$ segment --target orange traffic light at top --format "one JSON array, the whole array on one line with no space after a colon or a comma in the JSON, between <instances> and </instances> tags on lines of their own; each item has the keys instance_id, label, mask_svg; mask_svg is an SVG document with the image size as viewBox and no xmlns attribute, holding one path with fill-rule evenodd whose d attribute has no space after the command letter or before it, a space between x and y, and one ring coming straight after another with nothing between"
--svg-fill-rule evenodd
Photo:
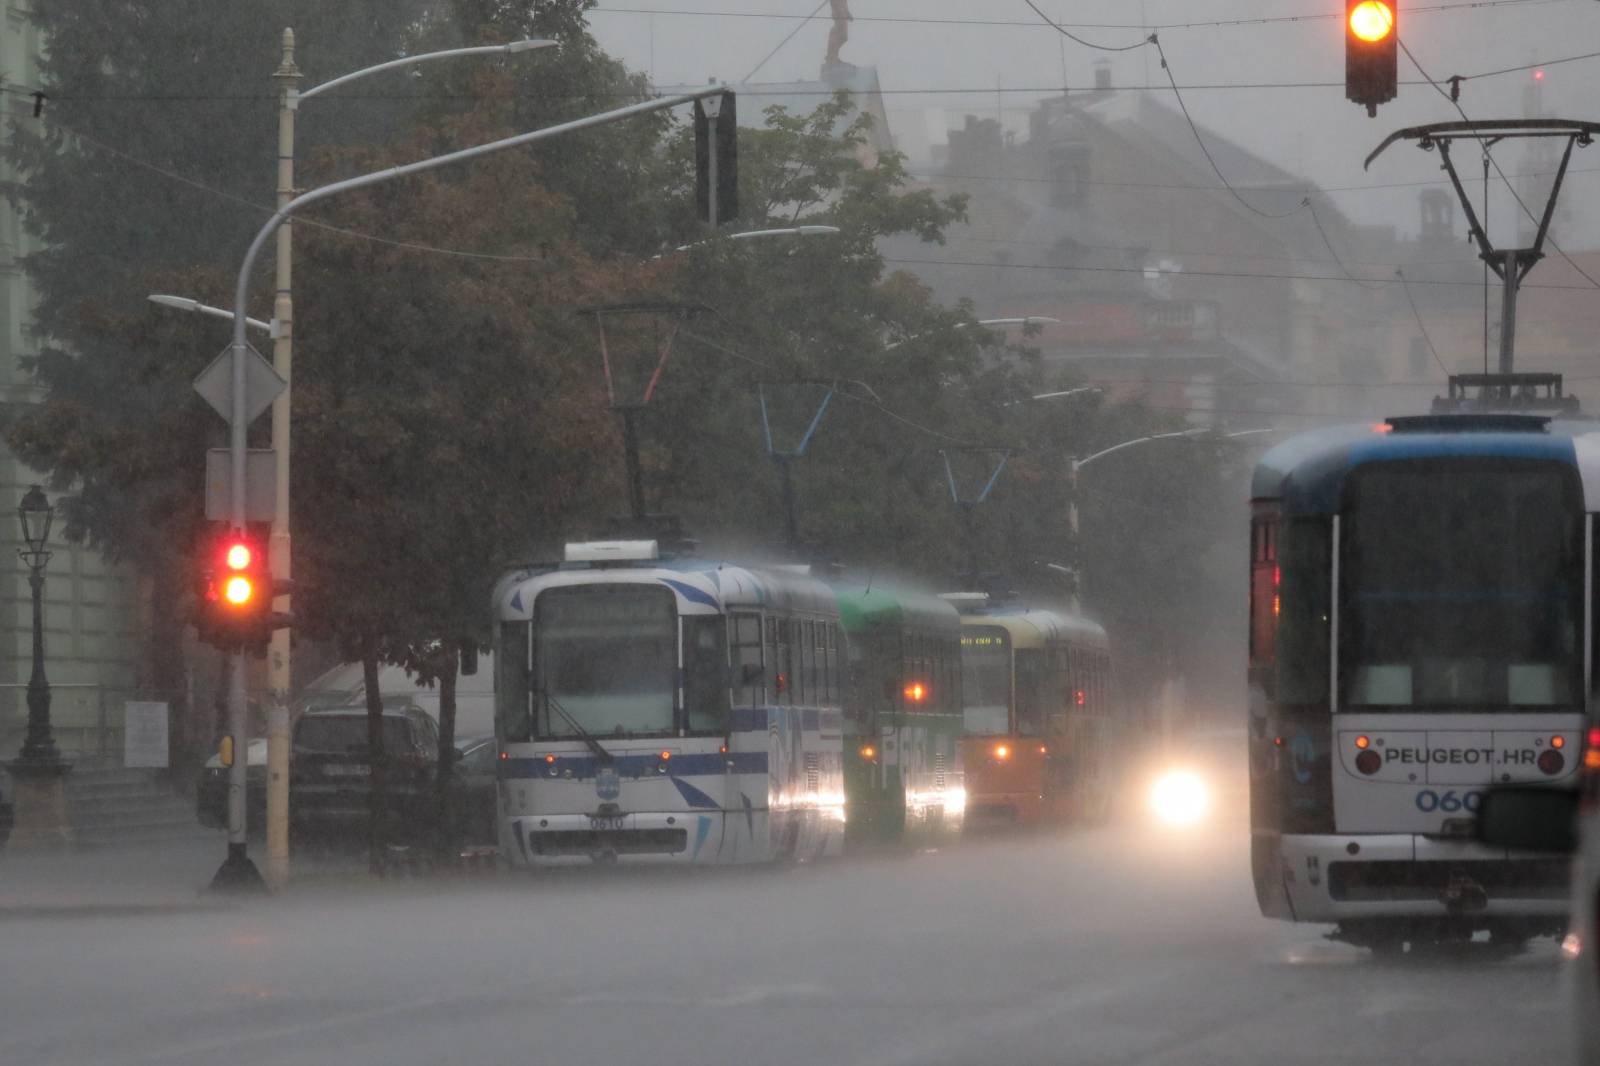
<instances>
[{"instance_id":1,"label":"orange traffic light at top","mask_svg":"<svg viewBox=\"0 0 1600 1066\"><path fill-rule=\"evenodd\" d=\"M1349 28L1351 33L1360 40L1371 43L1382 41L1393 33L1395 22L1394 12L1390 5L1382 0L1365 0L1351 8L1349 16Z\"/></svg>"}]
</instances>

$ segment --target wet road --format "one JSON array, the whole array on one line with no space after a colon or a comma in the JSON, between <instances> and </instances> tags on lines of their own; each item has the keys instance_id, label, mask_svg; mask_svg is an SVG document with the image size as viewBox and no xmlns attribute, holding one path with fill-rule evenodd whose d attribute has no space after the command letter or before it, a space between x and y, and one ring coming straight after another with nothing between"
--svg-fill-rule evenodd
<instances>
[{"instance_id":1,"label":"wet road","mask_svg":"<svg viewBox=\"0 0 1600 1066\"><path fill-rule=\"evenodd\" d=\"M1242 831L1172 845L1172 838L1108 831L1000 842L911 857L855 860L784 872L715 872L707 875L511 878L465 885L383 884L375 893L336 883L237 911L106 917L0 918L0 1063L747 1063L955 1064L960 1063L1319 1063L1492 1064L1562 1062L1565 1028L1555 948L1546 941L1507 961L1476 952L1381 962L1302 929L1262 920L1255 914Z\"/></svg>"}]
</instances>

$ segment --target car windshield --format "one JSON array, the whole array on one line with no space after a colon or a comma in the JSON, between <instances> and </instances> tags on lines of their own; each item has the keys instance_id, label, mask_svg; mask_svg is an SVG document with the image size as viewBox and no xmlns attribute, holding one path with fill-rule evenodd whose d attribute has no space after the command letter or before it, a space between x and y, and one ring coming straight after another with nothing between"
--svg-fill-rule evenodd
<instances>
[{"instance_id":1,"label":"car windshield","mask_svg":"<svg viewBox=\"0 0 1600 1066\"><path fill-rule=\"evenodd\" d=\"M365 756L368 751L368 724L365 716L343 715L308 715L301 718L294 731L294 748L297 752ZM383 740L386 752L395 753L406 749L410 742L407 723L399 717L384 717L382 730Z\"/></svg>"},{"instance_id":2,"label":"car windshield","mask_svg":"<svg viewBox=\"0 0 1600 1066\"><path fill-rule=\"evenodd\" d=\"M1571 468L1540 462L1463 460L1422 463L1390 462L1359 470L1353 475L1342 530L1340 648L1341 702L1350 707L1429 710L1502 709L1537 711L1580 706L1583 560L1581 502Z\"/></svg>"},{"instance_id":3,"label":"car windshield","mask_svg":"<svg viewBox=\"0 0 1600 1066\"><path fill-rule=\"evenodd\" d=\"M672 594L667 588L631 584L575 586L549 589L539 594L535 627L535 677L539 735L550 737L633 735L657 735L673 730L677 683L677 630Z\"/></svg>"}]
</instances>

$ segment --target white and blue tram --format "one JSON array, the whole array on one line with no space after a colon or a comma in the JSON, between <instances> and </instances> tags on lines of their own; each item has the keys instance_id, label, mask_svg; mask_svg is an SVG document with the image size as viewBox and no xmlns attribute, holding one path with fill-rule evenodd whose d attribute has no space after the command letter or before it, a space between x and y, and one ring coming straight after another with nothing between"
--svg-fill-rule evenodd
<instances>
[{"instance_id":1,"label":"white and blue tram","mask_svg":"<svg viewBox=\"0 0 1600 1066\"><path fill-rule=\"evenodd\" d=\"M603 862L701 864L755 863L836 855L842 850L845 813L841 695L848 667L836 599L828 586L798 571L661 560L653 541L569 544L563 565L517 571L503 578L495 594L496 733L500 744L499 845L508 863L522 867Z\"/></svg>"},{"instance_id":2,"label":"white and blue tram","mask_svg":"<svg viewBox=\"0 0 1600 1066\"><path fill-rule=\"evenodd\" d=\"M1568 861L1561 856L1496 849L1474 840L1474 813L1491 784L1523 781L1570 787L1580 762L1585 705L1594 694L1596 513L1600 508L1600 434L1592 425L1527 415L1462 414L1420 416L1304 434L1271 450L1256 467L1252 495L1249 751L1254 888L1263 915L1293 921L1337 924L1336 937L1384 951L1425 939L1455 939L1486 929L1515 941L1560 929L1567 907Z\"/></svg>"}]
</instances>

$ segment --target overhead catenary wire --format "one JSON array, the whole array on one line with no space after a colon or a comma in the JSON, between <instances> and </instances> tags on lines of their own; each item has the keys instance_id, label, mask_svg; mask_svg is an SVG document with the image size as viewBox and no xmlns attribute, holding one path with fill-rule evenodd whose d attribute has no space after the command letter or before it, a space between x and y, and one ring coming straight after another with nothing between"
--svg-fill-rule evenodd
<instances>
[{"instance_id":1,"label":"overhead catenary wire","mask_svg":"<svg viewBox=\"0 0 1600 1066\"><path fill-rule=\"evenodd\" d=\"M1225 189L1239 204L1255 215L1268 219L1280 219L1290 217L1309 207L1309 200L1304 200L1292 209L1280 212L1266 211L1249 202L1229 181L1214 158L1201 133L1191 116L1161 42L1158 33L1152 32L1143 41L1115 46L1094 43L1077 36L1052 20L1031 0L1023 1L1048 25L1059 33L1081 45L1101 52L1121 52L1147 46L1155 47L1161 69L1166 76L1182 114L1192 133L1201 152Z\"/></svg>"},{"instance_id":2,"label":"overhead catenary wire","mask_svg":"<svg viewBox=\"0 0 1600 1066\"><path fill-rule=\"evenodd\" d=\"M1448 379L1450 374L1433 343L1413 297L1402 269L1397 268L1395 272L1397 277L1401 279L1402 289L1427 347L1435 362Z\"/></svg>"}]
</instances>

